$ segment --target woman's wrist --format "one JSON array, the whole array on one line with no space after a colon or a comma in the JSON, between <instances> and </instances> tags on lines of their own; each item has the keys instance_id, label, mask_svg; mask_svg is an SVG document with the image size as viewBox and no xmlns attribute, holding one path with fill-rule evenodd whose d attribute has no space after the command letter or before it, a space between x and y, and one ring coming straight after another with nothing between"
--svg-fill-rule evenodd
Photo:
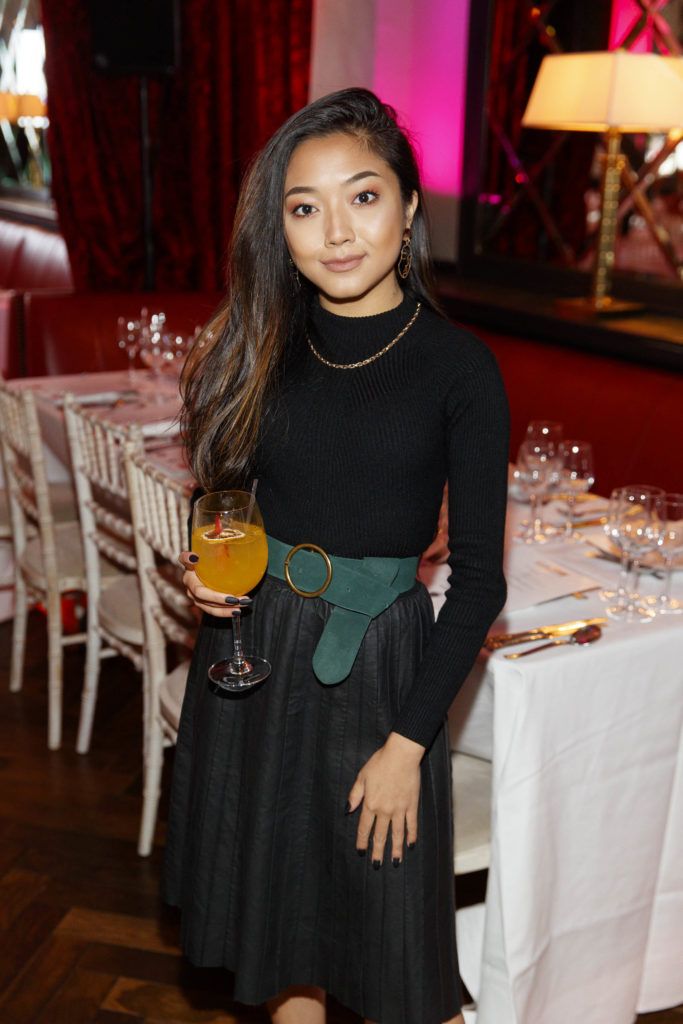
<instances>
[{"instance_id":1,"label":"woman's wrist","mask_svg":"<svg viewBox=\"0 0 683 1024\"><path fill-rule=\"evenodd\" d=\"M389 750L414 761L419 764L425 752L426 748L417 742L410 739L397 732L391 732L388 737L384 746Z\"/></svg>"}]
</instances>

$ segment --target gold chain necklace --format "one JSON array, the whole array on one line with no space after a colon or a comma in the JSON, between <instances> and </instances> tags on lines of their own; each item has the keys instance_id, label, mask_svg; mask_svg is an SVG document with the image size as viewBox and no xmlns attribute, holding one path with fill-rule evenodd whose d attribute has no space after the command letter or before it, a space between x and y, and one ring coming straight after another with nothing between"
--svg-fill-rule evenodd
<instances>
[{"instance_id":1,"label":"gold chain necklace","mask_svg":"<svg viewBox=\"0 0 683 1024\"><path fill-rule=\"evenodd\" d=\"M328 367L336 369L347 370L363 367L375 361L388 352L407 332L416 320L421 308L421 303L418 301L416 309L410 320L402 329L397 336L393 339L384 347L373 355L361 361L347 364L334 363L323 357L315 348L307 332L306 334L306 340L312 352L317 359Z\"/></svg>"}]
</instances>

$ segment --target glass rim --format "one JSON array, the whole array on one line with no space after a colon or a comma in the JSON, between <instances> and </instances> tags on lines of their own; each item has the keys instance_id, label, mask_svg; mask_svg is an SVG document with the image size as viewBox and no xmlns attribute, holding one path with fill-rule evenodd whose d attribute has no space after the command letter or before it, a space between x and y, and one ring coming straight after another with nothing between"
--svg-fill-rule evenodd
<instances>
[{"instance_id":1,"label":"glass rim","mask_svg":"<svg viewBox=\"0 0 683 1024\"><path fill-rule=\"evenodd\" d=\"M256 502L251 492L238 489L223 489L216 491L212 491L205 494L198 498L194 505L195 509L215 513L224 512L228 513L237 512L248 509L253 500L254 506ZM240 496L243 500L228 504L225 499L221 500L221 495L229 495Z\"/></svg>"},{"instance_id":2,"label":"glass rim","mask_svg":"<svg viewBox=\"0 0 683 1024\"><path fill-rule=\"evenodd\" d=\"M612 490L610 494L610 498L614 498L627 492L640 492L644 494L664 497L666 493L663 488L652 485L632 484L634 485L623 485Z\"/></svg>"}]
</instances>

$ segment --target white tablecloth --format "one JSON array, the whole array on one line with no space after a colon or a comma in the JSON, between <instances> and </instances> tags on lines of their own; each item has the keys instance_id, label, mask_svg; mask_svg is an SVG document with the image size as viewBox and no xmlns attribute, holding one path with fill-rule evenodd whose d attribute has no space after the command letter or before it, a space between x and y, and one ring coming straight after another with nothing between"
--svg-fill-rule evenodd
<instances>
[{"instance_id":1,"label":"white tablecloth","mask_svg":"<svg viewBox=\"0 0 683 1024\"><path fill-rule=\"evenodd\" d=\"M481 658L450 713L451 736L458 749L493 760L492 843L480 977L474 980L478 1002L477 1024L630 1024L637 1014L683 1003L683 622L680 616L659 617L648 624L608 624L600 641L589 648L554 649L512 662L499 653ZM604 614L604 604L593 594L587 599L565 598L503 616L499 626L507 630ZM573 549L573 561L614 582L616 567L583 559L583 547ZM662 583L648 577L643 589L657 590ZM676 573L676 591L683 597L683 573ZM518 508L511 505L511 528L519 517Z\"/></svg>"},{"instance_id":2,"label":"white tablecloth","mask_svg":"<svg viewBox=\"0 0 683 1024\"><path fill-rule=\"evenodd\" d=\"M70 462L63 413L60 400L66 391L84 397L99 393L122 393L135 391L134 400L115 405L95 405L91 408L104 419L123 426L133 424L143 425L173 420L181 410L177 378L164 374L156 378L148 371L136 370L132 381L126 371L116 371L18 379L11 382L13 387L30 389L35 395L42 436L47 450L47 467L49 480L70 478L68 467Z\"/></svg>"}]
</instances>

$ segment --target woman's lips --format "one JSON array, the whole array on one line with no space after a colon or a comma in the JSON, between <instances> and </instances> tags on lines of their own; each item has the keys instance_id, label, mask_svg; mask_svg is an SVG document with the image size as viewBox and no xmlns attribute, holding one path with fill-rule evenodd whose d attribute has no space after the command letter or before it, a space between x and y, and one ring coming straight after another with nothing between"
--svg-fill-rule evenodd
<instances>
[{"instance_id":1,"label":"woman's lips","mask_svg":"<svg viewBox=\"0 0 683 1024\"><path fill-rule=\"evenodd\" d=\"M364 257L364 255L359 256L348 259L324 262L325 268L336 273L348 271L355 269L360 263Z\"/></svg>"}]
</instances>

